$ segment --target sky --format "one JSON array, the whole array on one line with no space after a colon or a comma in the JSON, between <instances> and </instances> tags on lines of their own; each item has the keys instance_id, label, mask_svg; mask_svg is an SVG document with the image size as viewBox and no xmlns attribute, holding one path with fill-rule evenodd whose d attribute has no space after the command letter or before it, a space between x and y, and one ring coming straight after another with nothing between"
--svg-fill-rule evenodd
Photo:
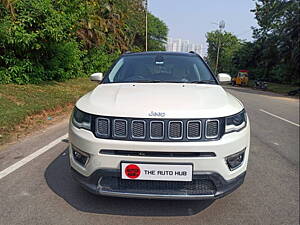
<instances>
[{"instance_id":1,"label":"sky","mask_svg":"<svg viewBox=\"0 0 300 225\"><path fill-rule=\"evenodd\" d=\"M255 8L255 1L251 0L148 0L148 8L150 12L164 21L167 25L169 29L169 37L190 40L196 43L200 43L204 45L204 51L207 47L205 33L218 29L218 25L214 24L222 20L225 20L225 30L232 33L242 40L252 40L252 33L251 26L257 27L257 24L253 14L250 10Z\"/></svg>"}]
</instances>

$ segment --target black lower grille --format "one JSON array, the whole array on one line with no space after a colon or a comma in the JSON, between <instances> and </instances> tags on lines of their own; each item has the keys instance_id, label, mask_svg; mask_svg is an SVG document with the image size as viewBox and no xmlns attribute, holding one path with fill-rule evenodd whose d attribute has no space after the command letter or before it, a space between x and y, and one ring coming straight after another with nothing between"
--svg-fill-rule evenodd
<instances>
[{"instance_id":1,"label":"black lower grille","mask_svg":"<svg viewBox=\"0 0 300 225\"><path fill-rule=\"evenodd\" d=\"M195 179L191 182L171 181L159 181L137 180L124 180L118 177L102 177L100 184L102 190L107 191L120 192L141 194L176 195L214 195L216 191L216 187L212 181L208 179Z\"/></svg>"}]
</instances>

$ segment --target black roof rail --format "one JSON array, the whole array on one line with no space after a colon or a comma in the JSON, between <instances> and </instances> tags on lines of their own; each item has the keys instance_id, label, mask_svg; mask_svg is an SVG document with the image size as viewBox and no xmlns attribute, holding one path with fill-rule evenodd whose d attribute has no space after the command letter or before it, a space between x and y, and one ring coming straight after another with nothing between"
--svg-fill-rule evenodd
<instances>
[{"instance_id":1,"label":"black roof rail","mask_svg":"<svg viewBox=\"0 0 300 225\"><path fill-rule=\"evenodd\" d=\"M195 54L197 53L193 51L189 51L190 52L188 53Z\"/></svg>"}]
</instances>

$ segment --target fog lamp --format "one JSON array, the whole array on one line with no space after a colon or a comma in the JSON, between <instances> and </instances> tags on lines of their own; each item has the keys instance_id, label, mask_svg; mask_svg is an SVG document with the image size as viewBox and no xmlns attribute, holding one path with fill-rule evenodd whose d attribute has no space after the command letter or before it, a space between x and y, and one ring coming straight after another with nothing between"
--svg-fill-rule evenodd
<instances>
[{"instance_id":1,"label":"fog lamp","mask_svg":"<svg viewBox=\"0 0 300 225\"><path fill-rule=\"evenodd\" d=\"M73 157L75 160L75 161L79 163L80 165L85 167L87 164L90 157L89 154L80 150L76 147L72 145L72 149Z\"/></svg>"},{"instance_id":2,"label":"fog lamp","mask_svg":"<svg viewBox=\"0 0 300 225\"><path fill-rule=\"evenodd\" d=\"M228 166L231 171L236 169L240 166L241 166L242 163L244 159L245 149L243 149L243 150L239 152L234 154L227 157L226 158L226 162Z\"/></svg>"}]
</instances>

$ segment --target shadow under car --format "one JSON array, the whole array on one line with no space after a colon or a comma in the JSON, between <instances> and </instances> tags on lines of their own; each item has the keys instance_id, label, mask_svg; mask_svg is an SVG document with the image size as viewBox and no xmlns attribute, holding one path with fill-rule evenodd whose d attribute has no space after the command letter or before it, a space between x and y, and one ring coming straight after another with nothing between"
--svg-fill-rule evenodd
<instances>
[{"instance_id":1,"label":"shadow under car","mask_svg":"<svg viewBox=\"0 0 300 225\"><path fill-rule=\"evenodd\" d=\"M44 175L47 183L51 190L71 205L71 206L80 211L98 214L118 215L135 216L188 216L197 214L210 206L215 200L194 200L190 201L186 200L162 200L140 199L134 199L111 197L107 197L95 195L92 194L83 189L71 176L68 155L68 148L62 153L56 159L49 164L45 171Z\"/></svg>"}]
</instances>

